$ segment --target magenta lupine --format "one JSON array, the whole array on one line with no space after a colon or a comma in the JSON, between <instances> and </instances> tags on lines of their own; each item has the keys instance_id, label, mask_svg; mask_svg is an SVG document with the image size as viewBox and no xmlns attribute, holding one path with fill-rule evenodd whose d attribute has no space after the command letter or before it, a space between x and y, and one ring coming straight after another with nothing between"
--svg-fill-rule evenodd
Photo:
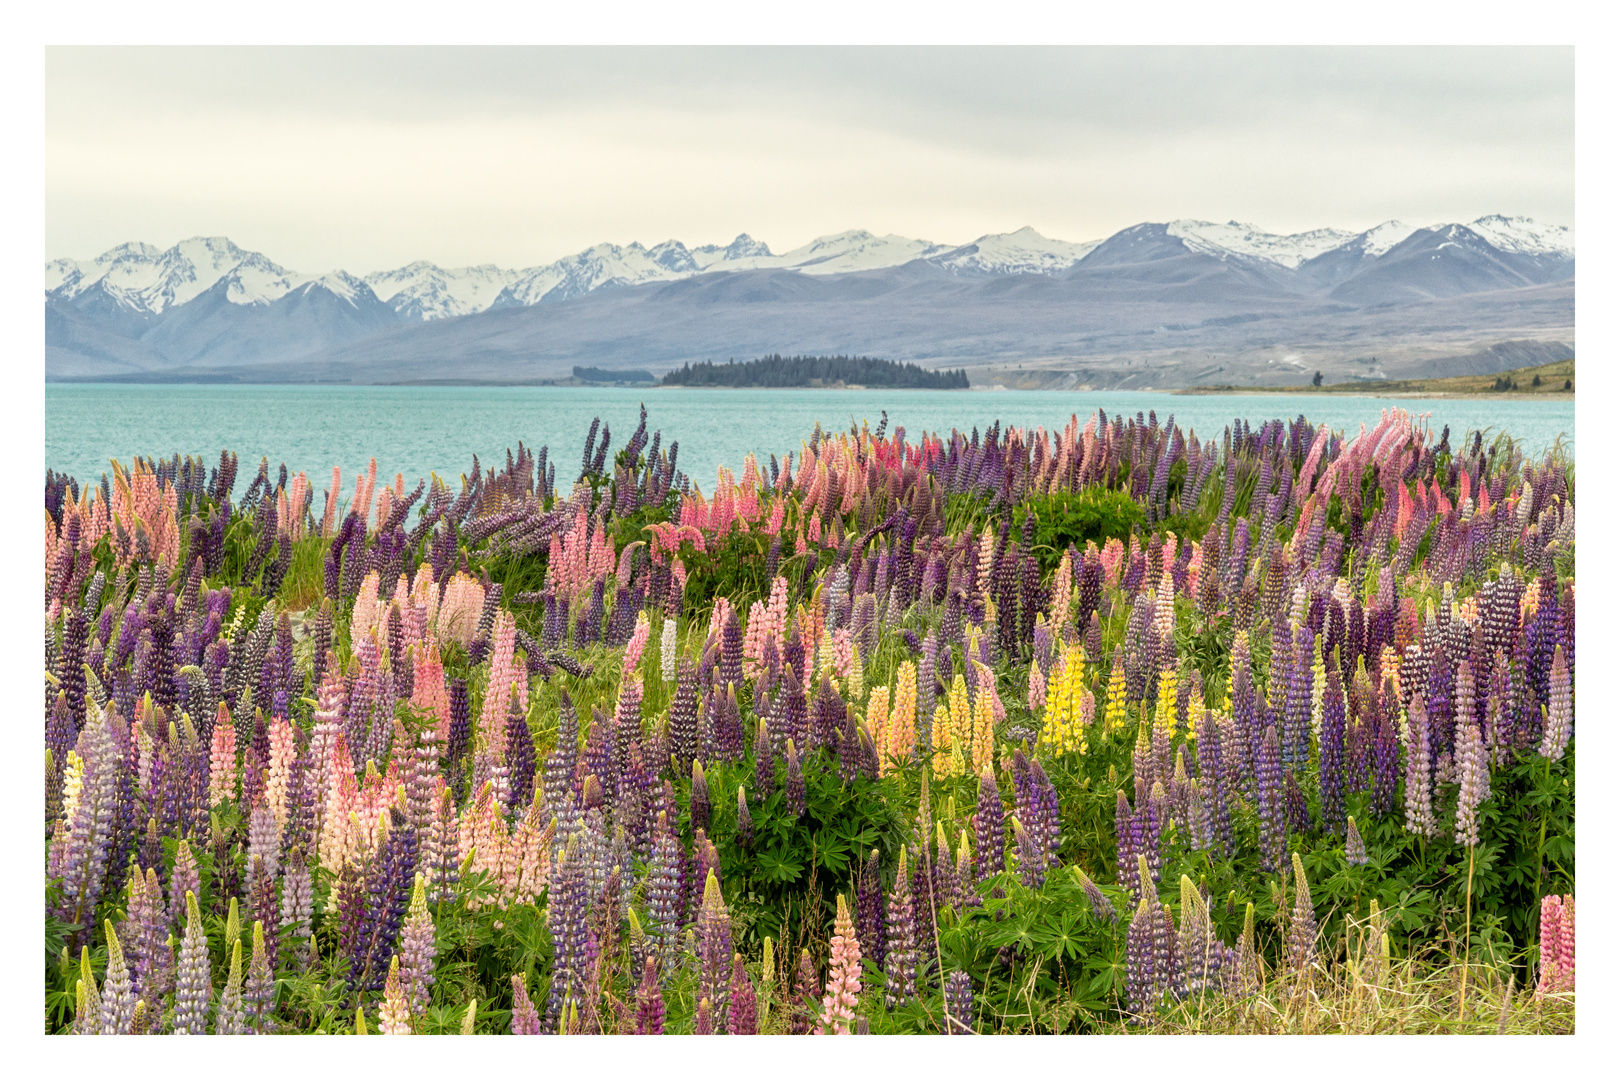
<instances>
[{"instance_id":1,"label":"magenta lupine","mask_svg":"<svg viewBox=\"0 0 1620 1080\"><path fill-rule=\"evenodd\" d=\"M705 997L700 999L694 1023L694 1034L702 1036L714 1035L715 1031L712 1002Z\"/></svg>"},{"instance_id":2,"label":"magenta lupine","mask_svg":"<svg viewBox=\"0 0 1620 1080\"><path fill-rule=\"evenodd\" d=\"M744 968L742 954L734 954L729 989L729 1005L727 1021L727 1033L731 1035L758 1035L757 999L752 981Z\"/></svg>"},{"instance_id":3,"label":"magenta lupine","mask_svg":"<svg viewBox=\"0 0 1620 1080\"><path fill-rule=\"evenodd\" d=\"M511 1033L515 1035L541 1035L541 1022L537 1009L527 991L524 979L521 974L514 974L511 978L513 990L513 1008L511 1018Z\"/></svg>"},{"instance_id":4,"label":"magenta lupine","mask_svg":"<svg viewBox=\"0 0 1620 1080\"><path fill-rule=\"evenodd\" d=\"M830 966L817 1029L818 1034L850 1034L861 989L861 952L845 897L839 893L831 947Z\"/></svg>"},{"instance_id":5,"label":"magenta lupine","mask_svg":"<svg viewBox=\"0 0 1620 1080\"><path fill-rule=\"evenodd\" d=\"M649 955L644 961L642 978L636 996L636 1023L634 1034L639 1035L660 1035L664 1033L665 1003L654 959Z\"/></svg>"}]
</instances>

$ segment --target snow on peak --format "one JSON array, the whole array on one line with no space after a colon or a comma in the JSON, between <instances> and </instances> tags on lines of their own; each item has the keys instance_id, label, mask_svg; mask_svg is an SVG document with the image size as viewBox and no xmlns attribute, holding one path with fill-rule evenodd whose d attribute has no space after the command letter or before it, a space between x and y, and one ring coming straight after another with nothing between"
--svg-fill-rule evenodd
<instances>
[{"instance_id":1,"label":"snow on peak","mask_svg":"<svg viewBox=\"0 0 1620 1080\"><path fill-rule=\"evenodd\" d=\"M951 270L997 274L1051 274L1067 270L1102 242L1098 241L1076 243L1048 238L1028 226L1010 233L988 234L935 260L938 264Z\"/></svg>"},{"instance_id":2,"label":"snow on peak","mask_svg":"<svg viewBox=\"0 0 1620 1080\"><path fill-rule=\"evenodd\" d=\"M880 237L865 230L851 230L846 232L819 237L807 244L778 256L774 261L782 267L812 274L832 274L884 268L949 252L952 247L890 234Z\"/></svg>"},{"instance_id":3,"label":"snow on peak","mask_svg":"<svg viewBox=\"0 0 1620 1080\"><path fill-rule=\"evenodd\" d=\"M1360 234L1352 243L1367 257L1378 258L1405 240L1417 231L1417 227L1411 226L1397 220L1389 220Z\"/></svg>"},{"instance_id":4,"label":"snow on peak","mask_svg":"<svg viewBox=\"0 0 1620 1080\"><path fill-rule=\"evenodd\" d=\"M519 273L489 264L456 269L445 269L424 260L397 269L369 274L364 280L377 296L405 318L426 321L481 312L490 307L503 290L518 280Z\"/></svg>"},{"instance_id":5,"label":"snow on peak","mask_svg":"<svg viewBox=\"0 0 1620 1080\"><path fill-rule=\"evenodd\" d=\"M1325 228L1292 235L1270 234L1253 225L1230 221L1223 224L1183 219L1168 223L1167 233L1180 239L1192 250L1221 257L1236 255L1272 263L1290 269L1295 269L1306 260L1343 245L1357 235L1344 230Z\"/></svg>"},{"instance_id":6,"label":"snow on peak","mask_svg":"<svg viewBox=\"0 0 1620 1080\"><path fill-rule=\"evenodd\" d=\"M1573 231L1569 227L1544 224L1523 216L1488 215L1469 223L1468 227L1498 249L1515 254L1575 256Z\"/></svg>"}]
</instances>

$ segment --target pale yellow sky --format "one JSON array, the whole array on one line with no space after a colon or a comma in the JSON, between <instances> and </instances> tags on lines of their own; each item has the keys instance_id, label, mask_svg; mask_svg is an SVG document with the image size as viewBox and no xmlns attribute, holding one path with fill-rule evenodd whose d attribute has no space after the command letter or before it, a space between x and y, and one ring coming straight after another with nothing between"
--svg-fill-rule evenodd
<instances>
[{"instance_id":1,"label":"pale yellow sky","mask_svg":"<svg viewBox=\"0 0 1620 1080\"><path fill-rule=\"evenodd\" d=\"M46 52L46 257L88 258L129 239L166 246L191 235L224 235L295 270L369 272L423 259L446 265L537 266L603 241L722 243L745 231L782 252L820 235L855 228L954 243L1030 225L1046 235L1082 242L1132 224L1178 218L1239 219L1279 233L1324 226L1361 229L1395 217L1418 226L1503 212L1574 226L1574 52L1555 48L1197 49L648 49L52 48Z\"/></svg>"}]
</instances>

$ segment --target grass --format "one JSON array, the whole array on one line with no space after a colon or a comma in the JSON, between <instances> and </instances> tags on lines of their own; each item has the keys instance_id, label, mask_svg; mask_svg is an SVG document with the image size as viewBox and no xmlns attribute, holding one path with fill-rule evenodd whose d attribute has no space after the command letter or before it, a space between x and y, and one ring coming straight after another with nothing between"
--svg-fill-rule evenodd
<instances>
[{"instance_id":1,"label":"grass","mask_svg":"<svg viewBox=\"0 0 1620 1080\"><path fill-rule=\"evenodd\" d=\"M1111 1033L1210 1034L1574 1034L1575 1025L1574 993L1537 996L1533 987L1517 985L1510 966L1471 961L1439 949L1403 958L1385 956L1370 919L1348 920L1339 959L1318 958L1308 971L1261 969L1259 989L1247 996L1206 994L1161 1009L1159 1015L1141 1024L1115 1023L1104 1029Z\"/></svg>"},{"instance_id":2,"label":"grass","mask_svg":"<svg viewBox=\"0 0 1620 1080\"><path fill-rule=\"evenodd\" d=\"M1520 368L1498 373L1427 379L1356 381L1319 386L1214 386L1191 388L1175 391L1182 394L1227 393L1340 394L1368 395L1399 394L1446 397L1459 396L1555 396L1575 393L1575 361L1570 359L1542 365Z\"/></svg>"}]
</instances>

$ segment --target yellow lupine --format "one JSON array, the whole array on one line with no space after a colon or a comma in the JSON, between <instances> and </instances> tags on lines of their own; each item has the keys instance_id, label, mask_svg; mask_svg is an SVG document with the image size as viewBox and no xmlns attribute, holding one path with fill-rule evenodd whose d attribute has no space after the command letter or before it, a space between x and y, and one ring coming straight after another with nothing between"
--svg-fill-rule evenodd
<instances>
[{"instance_id":1,"label":"yellow lupine","mask_svg":"<svg viewBox=\"0 0 1620 1080\"><path fill-rule=\"evenodd\" d=\"M1174 669L1167 667L1160 672L1158 691L1155 707L1155 726L1164 730L1167 736L1173 739L1176 734L1176 722L1175 701L1177 693L1177 679Z\"/></svg>"},{"instance_id":2,"label":"yellow lupine","mask_svg":"<svg viewBox=\"0 0 1620 1080\"><path fill-rule=\"evenodd\" d=\"M932 751L931 762L935 776L947 776L950 765L949 756L952 744L951 722L949 708L942 703L936 706L932 727Z\"/></svg>"},{"instance_id":3,"label":"yellow lupine","mask_svg":"<svg viewBox=\"0 0 1620 1080\"><path fill-rule=\"evenodd\" d=\"M959 671L954 677L948 699L950 718L949 722L951 741L956 742L972 740L972 718L965 677Z\"/></svg>"},{"instance_id":4,"label":"yellow lupine","mask_svg":"<svg viewBox=\"0 0 1620 1080\"><path fill-rule=\"evenodd\" d=\"M989 692L980 692L974 707L972 750L972 763L976 771L992 760L994 739L993 734L994 716Z\"/></svg>"},{"instance_id":5,"label":"yellow lupine","mask_svg":"<svg viewBox=\"0 0 1620 1080\"><path fill-rule=\"evenodd\" d=\"M1066 656L1055 665L1047 689L1044 720L1040 741L1042 746L1062 751L1070 709L1068 701L1069 682L1066 676L1068 661Z\"/></svg>"},{"instance_id":6,"label":"yellow lupine","mask_svg":"<svg viewBox=\"0 0 1620 1080\"><path fill-rule=\"evenodd\" d=\"M907 659L899 665L896 675L896 685L889 714L888 753L901 760L909 760L916 748L916 719L917 681L915 663Z\"/></svg>"},{"instance_id":7,"label":"yellow lupine","mask_svg":"<svg viewBox=\"0 0 1620 1080\"><path fill-rule=\"evenodd\" d=\"M864 664L859 643L852 643L851 661L846 687L850 698L857 701L865 694L865 681Z\"/></svg>"},{"instance_id":8,"label":"yellow lupine","mask_svg":"<svg viewBox=\"0 0 1620 1080\"><path fill-rule=\"evenodd\" d=\"M1126 720L1126 679L1122 654L1116 649L1112 671L1108 682L1105 718L1105 727L1110 732L1122 730Z\"/></svg>"},{"instance_id":9,"label":"yellow lupine","mask_svg":"<svg viewBox=\"0 0 1620 1080\"><path fill-rule=\"evenodd\" d=\"M889 691L887 686L872 687L866 710L866 722L873 738L874 745L878 751L879 775L885 775L889 768L890 744L890 724Z\"/></svg>"}]
</instances>

